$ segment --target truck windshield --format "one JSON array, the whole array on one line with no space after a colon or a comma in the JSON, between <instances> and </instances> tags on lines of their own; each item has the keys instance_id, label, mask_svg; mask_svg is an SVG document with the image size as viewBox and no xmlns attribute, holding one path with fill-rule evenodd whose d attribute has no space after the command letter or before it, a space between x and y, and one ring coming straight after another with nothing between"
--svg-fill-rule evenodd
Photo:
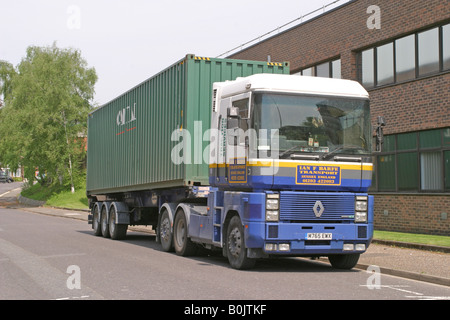
<instances>
[{"instance_id":1,"label":"truck windshield","mask_svg":"<svg viewBox=\"0 0 450 320\"><path fill-rule=\"evenodd\" d=\"M255 93L254 98L254 105L250 124L257 134L257 150L270 150L273 158L278 152L279 158L290 158L293 154L314 153L325 159L327 155L338 154L366 155L371 153L371 127L369 107L369 101L364 99L351 98L310 96L264 93Z\"/></svg>"}]
</instances>

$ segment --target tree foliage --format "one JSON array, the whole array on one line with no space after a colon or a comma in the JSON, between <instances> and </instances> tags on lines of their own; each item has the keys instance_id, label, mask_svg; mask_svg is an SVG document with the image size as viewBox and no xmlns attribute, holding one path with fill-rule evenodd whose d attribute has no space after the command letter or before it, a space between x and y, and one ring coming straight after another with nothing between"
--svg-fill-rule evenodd
<instances>
[{"instance_id":1,"label":"tree foliage","mask_svg":"<svg viewBox=\"0 0 450 320\"><path fill-rule=\"evenodd\" d=\"M94 86L97 80L97 76L94 68L88 68L87 63L82 57L79 51L72 49L59 49L55 44L50 47L38 47L32 46L27 49L26 55L15 69L7 62L0 62L0 94L3 95L4 105L0 112L0 162L14 170L20 165L24 168L25 177L32 181L36 170L39 171L41 183L49 184L54 183L71 184L73 189L73 181L82 172L81 168L85 157L85 140L87 128L86 121L88 113L92 108Z\"/></svg>"}]
</instances>

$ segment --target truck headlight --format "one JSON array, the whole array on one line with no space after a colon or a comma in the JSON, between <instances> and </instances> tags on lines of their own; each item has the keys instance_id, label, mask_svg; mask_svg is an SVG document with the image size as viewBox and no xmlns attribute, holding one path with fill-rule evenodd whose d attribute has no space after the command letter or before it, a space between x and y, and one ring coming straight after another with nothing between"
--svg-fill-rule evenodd
<instances>
[{"instance_id":1,"label":"truck headlight","mask_svg":"<svg viewBox=\"0 0 450 320\"><path fill-rule=\"evenodd\" d=\"M278 199L267 199L266 202L266 209L269 210L278 210L279 203Z\"/></svg>"},{"instance_id":2,"label":"truck headlight","mask_svg":"<svg viewBox=\"0 0 450 320\"><path fill-rule=\"evenodd\" d=\"M366 223L368 214L367 215L368 205L368 197L366 196L356 196L355 203L355 219L354 221L358 223Z\"/></svg>"},{"instance_id":3,"label":"truck headlight","mask_svg":"<svg viewBox=\"0 0 450 320\"><path fill-rule=\"evenodd\" d=\"M270 222L278 221L279 219L279 194L267 194L266 197L266 221L272 221Z\"/></svg>"},{"instance_id":4,"label":"truck headlight","mask_svg":"<svg viewBox=\"0 0 450 320\"><path fill-rule=\"evenodd\" d=\"M367 211L367 201L361 201L357 200L356 203L355 207L356 211Z\"/></svg>"},{"instance_id":5,"label":"truck headlight","mask_svg":"<svg viewBox=\"0 0 450 320\"><path fill-rule=\"evenodd\" d=\"M266 221L273 222L278 221L279 217L279 211L277 210L266 210Z\"/></svg>"},{"instance_id":6,"label":"truck headlight","mask_svg":"<svg viewBox=\"0 0 450 320\"><path fill-rule=\"evenodd\" d=\"M363 223L367 222L367 212L355 212L355 222Z\"/></svg>"}]
</instances>

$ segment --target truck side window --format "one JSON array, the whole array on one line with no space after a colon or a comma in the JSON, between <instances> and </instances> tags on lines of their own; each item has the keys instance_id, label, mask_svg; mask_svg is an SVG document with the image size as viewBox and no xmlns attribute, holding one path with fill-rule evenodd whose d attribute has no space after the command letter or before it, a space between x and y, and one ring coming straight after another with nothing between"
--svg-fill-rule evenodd
<instances>
[{"instance_id":1,"label":"truck side window","mask_svg":"<svg viewBox=\"0 0 450 320\"><path fill-rule=\"evenodd\" d=\"M237 121L239 130L233 132L237 135L232 138L230 136L227 143L231 145L236 145L241 144L245 142L245 132L246 134L248 129L249 103L249 99L243 99L232 102L233 107L238 109L239 119L235 117L235 121Z\"/></svg>"},{"instance_id":2,"label":"truck side window","mask_svg":"<svg viewBox=\"0 0 450 320\"><path fill-rule=\"evenodd\" d=\"M235 101L231 104L235 107L239 108L239 113L241 120L239 125L240 129L244 130L244 132L248 130L248 122L247 122L249 110L249 99L245 99L241 100Z\"/></svg>"}]
</instances>

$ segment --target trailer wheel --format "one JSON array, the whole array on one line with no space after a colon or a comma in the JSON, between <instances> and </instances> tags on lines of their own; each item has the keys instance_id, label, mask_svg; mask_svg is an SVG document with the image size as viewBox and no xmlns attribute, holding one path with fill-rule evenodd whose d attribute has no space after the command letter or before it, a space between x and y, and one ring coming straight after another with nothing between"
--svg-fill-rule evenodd
<instances>
[{"instance_id":1,"label":"trailer wheel","mask_svg":"<svg viewBox=\"0 0 450 320\"><path fill-rule=\"evenodd\" d=\"M195 244L188 237L188 226L185 214L183 210L179 209L177 212L175 219L173 232L174 244L174 248L177 255L183 256L187 256L195 254L197 248Z\"/></svg>"},{"instance_id":2,"label":"trailer wheel","mask_svg":"<svg viewBox=\"0 0 450 320\"><path fill-rule=\"evenodd\" d=\"M244 233L244 229L240 219L238 216L234 216L230 221L227 231L227 244L226 242L227 250L227 254L228 260L231 266L236 269L248 269L252 268L255 264L256 260L254 259L248 258L246 249L245 244Z\"/></svg>"},{"instance_id":3,"label":"trailer wheel","mask_svg":"<svg viewBox=\"0 0 450 320\"><path fill-rule=\"evenodd\" d=\"M167 252L172 251L173 249L173 239L171 227L171 222L167 210L163 210L160 221L159 228L159 232L162 249Z\"/></svg>"},{"instance_id":4,"label":"trailer wheel","mask_svg":"<svg viewBox=\"0 0 450 320\"><path fill-rule=\"evenodd\" d=\"M95 204L93 210L93 216L92 227L94 231L94 235L97 236L101 236L102 234L100 219L99 208L98 204Z\"/></svg>"},{"instance_id":5,"label":"trailer wheel","mask_svg":"<svg viewBox=\"0 0 450 320\"><path fill-rule=\"evenodd\" d=\"M333 268L340 269L352 269L357 263L359 259L360 255L359 253L357 254L350 254L334 255L330 255L328 258Z\"/></svg>"},{"instance_id":6,"label":"trailer wheel","mask_svg":"<svg viewBox=\"0 0 450 320\"><path fill-rule=\"evenodd\" d=\"M121 240L125 239L127 231L128 225L124 224L116 224L116 214L117 216L116 210L114 206L111 206L110 212L109 225L109 229L110 235L113 240Z\"/></svg>"},{"instance_id":7,"label":"trailer wheel","mask_svg":"<svg viewBox=\"0 0 450 320\"><path fill-rule=\"evenodd\" d=\"M103 206L101 212L101 230L103 237L107 238L111 237L110 236L107 211L105 206Z\"/></svg>"}]
</instances>

